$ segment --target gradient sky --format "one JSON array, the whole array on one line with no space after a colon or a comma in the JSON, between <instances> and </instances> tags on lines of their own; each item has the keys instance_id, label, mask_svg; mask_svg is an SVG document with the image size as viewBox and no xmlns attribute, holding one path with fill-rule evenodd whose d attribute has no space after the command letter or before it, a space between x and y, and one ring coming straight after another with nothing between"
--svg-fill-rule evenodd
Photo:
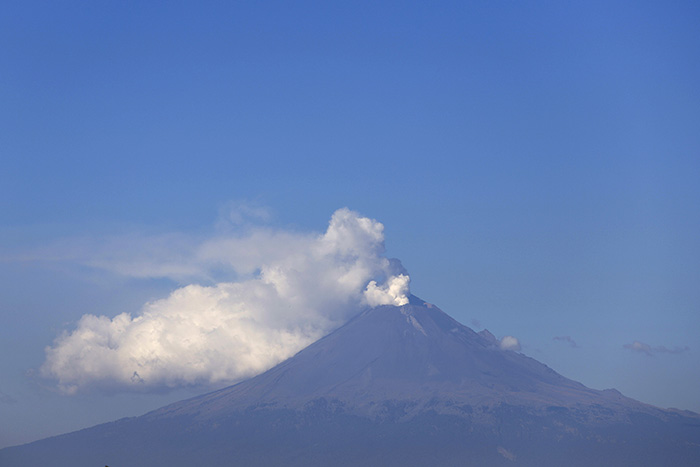
<instances>
[{"instance_id":1,"label":"gradient sky","mask_svg":"<svg viewBox=\"0 0 700 467\"><path fill-rule=\"evenodd\" d=\"M281 232L323 233L334 211L345 206L384 224L387 256L400 259L411 276L411 291L469 326L519 338L524 353L595 389L613 388L649 404L700 411L700 35L700 5L690 1L511 2L168 2L10 2L0 8L0 446L20 443L146 411L210 389L202 386L139 395L106 388L69 396L56 391L56 383L39 375L46 347L87 313L109 316L131 312L193 281L185 277L136 277L96 263L152 258L162 239L176 239L167 248L259 225Z\"/></svg>"}]
</instances>

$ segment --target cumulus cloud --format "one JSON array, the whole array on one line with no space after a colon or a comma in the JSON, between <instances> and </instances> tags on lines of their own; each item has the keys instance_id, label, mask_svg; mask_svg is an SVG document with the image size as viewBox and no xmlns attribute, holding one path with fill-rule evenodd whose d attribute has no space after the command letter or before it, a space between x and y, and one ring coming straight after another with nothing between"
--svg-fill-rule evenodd
<instances>
[{"instance_id":1,"label":"cumulus cloud","mask_svg":"<svg viewBox=\"0 0 700 467\"><path fill-rule=\"evenodd\" d=\"M660 353L673 354L679 354L687 351L690 349L687 346L670 349L664 346L659 346L653 347L646 343L638 341L634 341L633 343L623 345L623 347L634 352L641 353L645 354L649 356Z\"/></svg>"},{"instance_id":2,"label":"cumulus cloud","mask_svg":"<svg viewBox=\"0 0 700 467\"><path fill-rule=\"evenodd\" d=\"M554 339L552 340L565 343L567 343L572 347L577 348L579 347L575 340L573 339L569 336L556 336L552 338Z\"/></svg>"},{"instance_id":3,"label":"cumulus cloud","mask_svg":"<svg viewBox=\"0 0 700 467\"><path fill-rule=\"evenodd\" d=\"M361 306L408 303L409 277L399 262L385 258L383 224L346 209L340 209L333 214L326 232L319 235L267 230L251 230L243 237L223 237L206 240L187 253L192 271L216 264L224 265L247 277L242 279L206 285L191 284L177 289L167 297L147 304L136 315L127 312L111 317L89 314L82 317L73 331L62 334L46 351L46 360L41 369L42 376L55 379L63 392L72 393L96 387L126 390L154 390L185 385L239 380L259 373L282 361L345 322ZM124 273L135 275L134 267L122 269ZM152 267L143 267L149 275L157 271Z\"/></svg>"},{"instance_id":4,"label":"cumulus cloud","mask_svg":"<svg viewBox=\"0 0 700 467\"><path fill-rule=\"evenodd\" d=\"M499 347L503 350L508 350L517 351L521 350L521 347L519 341L516 337L510 336L505 336L500 340Z\"/></svg>"}]
</instances>

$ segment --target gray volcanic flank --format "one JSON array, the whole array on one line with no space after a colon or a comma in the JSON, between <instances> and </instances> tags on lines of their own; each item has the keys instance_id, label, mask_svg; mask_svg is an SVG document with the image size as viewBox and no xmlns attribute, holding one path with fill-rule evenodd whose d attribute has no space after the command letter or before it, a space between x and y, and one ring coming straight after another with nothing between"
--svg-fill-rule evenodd
<instances>
[{"instance_id":1,"label":"gray volcanic flank","mask_svg":"<svg viewBox=\"0 0 700 467\"><path fill-rule=\"evenodd\" d=\"M383 306L364 311L342 327L263 374L233 386L156 410L148 414L0 451L1 466L173 465L476 465L700 465L700 416L691 412L663 410L625 397L615 390L596 391L564 377L533 359L513 351L503 351L488 331L477 333L457 322L437 308L411 296L411 302L403 307Z\"/></svg>"}]
</instances>

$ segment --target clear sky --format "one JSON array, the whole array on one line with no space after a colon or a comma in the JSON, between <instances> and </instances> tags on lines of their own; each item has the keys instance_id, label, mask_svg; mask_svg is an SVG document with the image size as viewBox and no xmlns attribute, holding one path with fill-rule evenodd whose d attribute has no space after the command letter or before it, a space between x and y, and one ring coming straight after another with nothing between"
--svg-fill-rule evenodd
<instances>
[{"instance_id":1,"label":"clear sky","mask_svg":"<svg viewBox=\"0 0 700 467\"><path fill-rule=\"evenodd\" d=\"M79 375L47 372L47 351L71 344L74 358L86 336L77 332L82 315L104 316L111 331L120 312L140 317L146 303L173 304L173 294L192 283L218 293L217 283L261 285L275 271L303 270L304 287L347 265L317 252L336 231L328 223L337 209L362 228L347 235L364 252L357 283L392 278L383 258L399 258L411 278L411 291L471 327L517 337L524 353L593 388L617 388L624 394L655 405L700 411L700 32L700 6L694 1L592 1L588 2L165 2L3 2L0 12L0 446L19 443L143 412L223 384L221 379L170 380L166 368L153 385L137 391L119 382L114 369L87 369L83 354ZM331 329L343 316L305 315L303 341ZM264 338L277 321L269 318L253 330ZM57 381L57 373L79 389L72 395ZM385 231L377 233L361 216L383 223ZM116 344L107 339L94 345L97 353ZM167 327L171 309L154 321ZM214 309L226 314L226 303L216 302ZM313 295L318 308L329 297Z\"/></svg>"}]
</instances>

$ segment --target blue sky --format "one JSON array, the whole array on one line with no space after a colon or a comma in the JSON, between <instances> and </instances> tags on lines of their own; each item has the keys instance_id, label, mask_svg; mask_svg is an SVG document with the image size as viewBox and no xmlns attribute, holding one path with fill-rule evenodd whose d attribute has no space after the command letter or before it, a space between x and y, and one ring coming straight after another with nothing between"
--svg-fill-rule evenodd
<instances>
[{"instance_id":1,"label":"blue sky","mask_svg":"<svg viewBox=\"0 0 700 467\"><path fill-rule=\"evenodd\" d=\"M223 235L244 236L259 228L299 236L324 233L335 210L346 207L384 224L385 256L399 258L411 276L411 291L470 326L517 337L525 353L596 389L612 387L645 402L700 411L700 287L700 56L699 7L693 2L481 2L418 2L173 2L165 6L135 2L6 2L0 9L0 372L0 445L14 444L145 411L208 389L206 385L138 394L107 386L67 396L40 373L46 350L63 331L71 332L82 315L138 314L145 303L161 299L185 285L240 278L230 270L209 270L210 276L125 273L114 265L124 258L135 265Z\"/></svg>"}]
</instances>

